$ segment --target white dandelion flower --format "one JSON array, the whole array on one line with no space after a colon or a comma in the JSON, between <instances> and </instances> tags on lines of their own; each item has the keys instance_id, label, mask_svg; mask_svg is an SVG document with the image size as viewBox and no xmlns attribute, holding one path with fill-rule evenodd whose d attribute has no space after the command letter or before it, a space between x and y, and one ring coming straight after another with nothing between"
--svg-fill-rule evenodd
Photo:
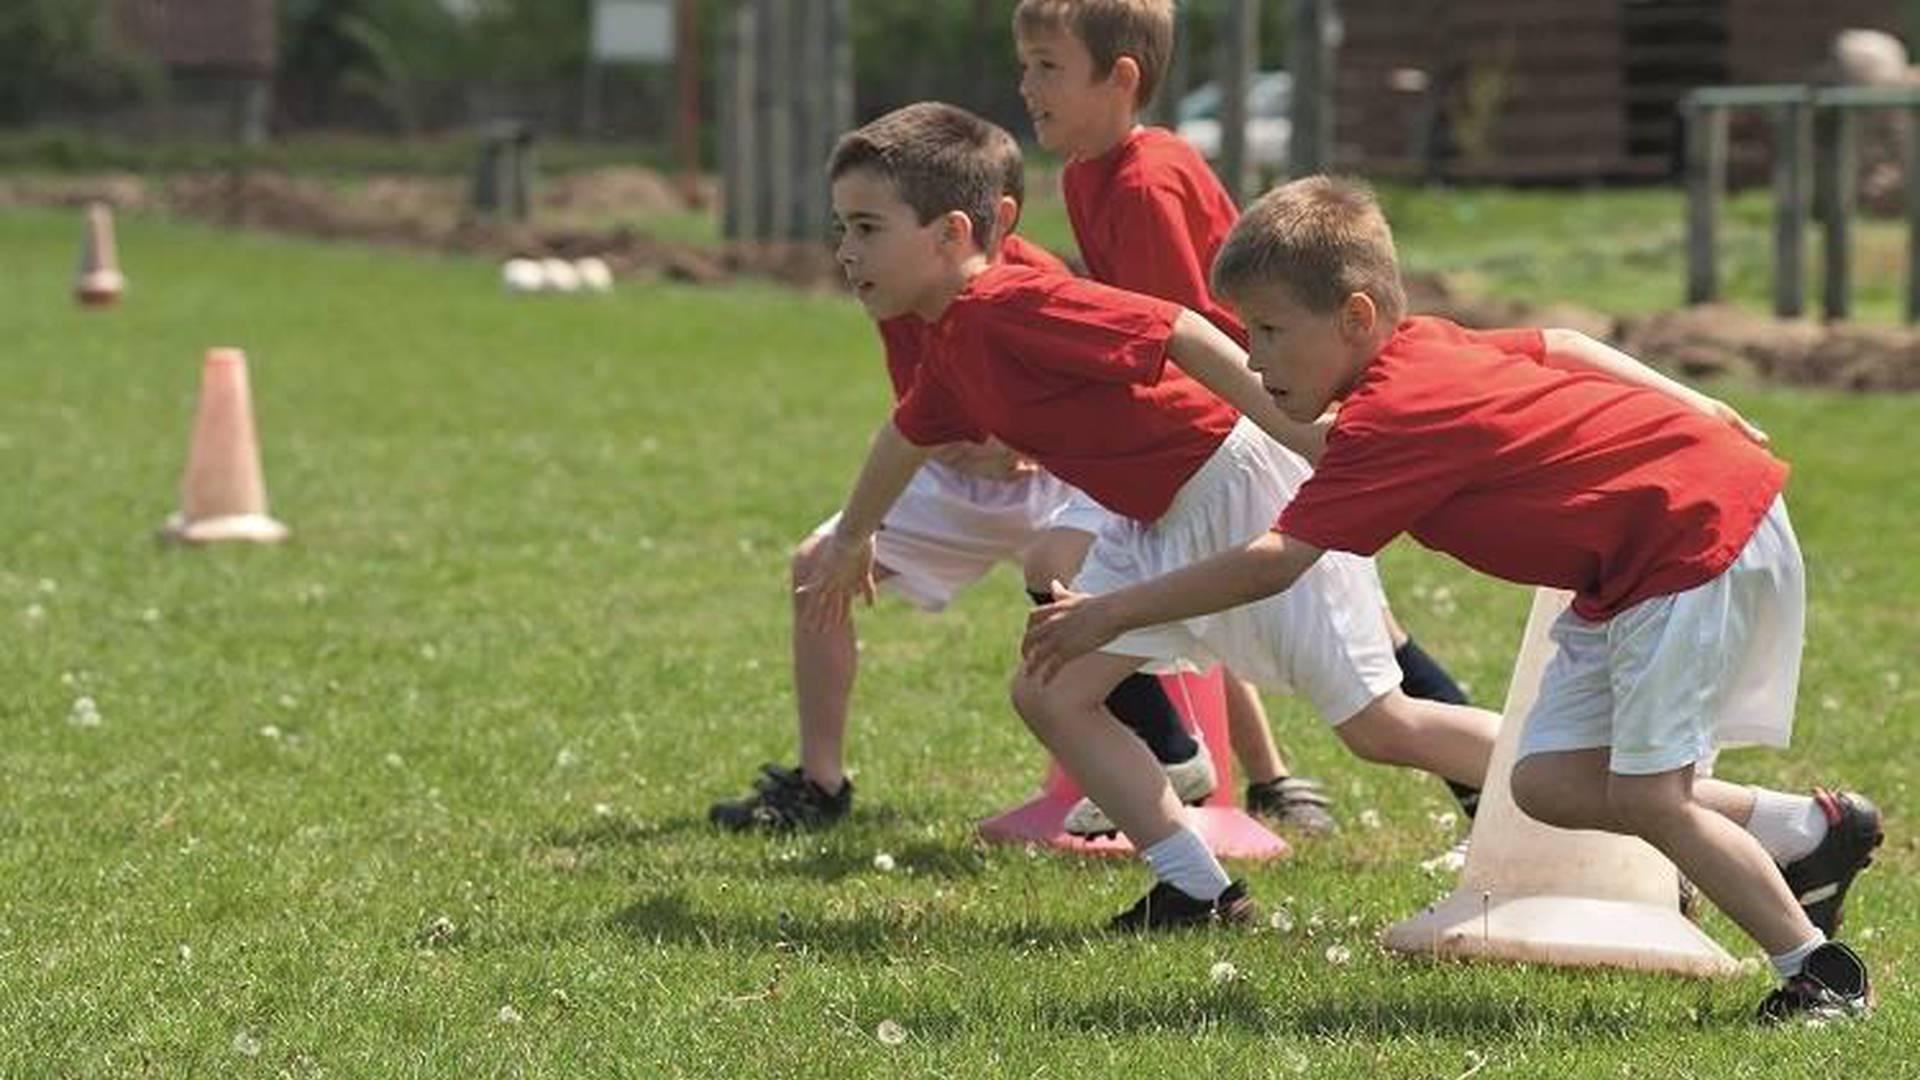
<instances>
[{"instance_id":1,"label":"white dandelion flower","mask_svg":"<svg viewBox=\"0 0 1920 1080\"><path fill-rule=\"evenodd\" d=\"M1268 922L1270 929L1280 933L1288 933L1294 929L1295 921L1290 911L1283 907L1274 909L1269 915Z\"/></svg>"},{"instance_id":2,"label":"white dandelion flower","mask_svg":"<svg viewBox=\"0 0 1920 1080\"><path fill-rule=\"evenodd\" d=\"M579 760L578 754L572 748L563 748L556 754L555 763L556 768L569 768L577 764Z\"/></svg>"},{"instance_id":3,"label":"white dandelion flower","mask_svg":"<svg viewBox=\"0 0 1920 1080\"><path fill-rule=\"evenodd\" d=\"M157 607L146 607L140 614L141 621L149 624L156 623L161 619L161 613Z\"/></svg>"},{"instance_id":4,"label":"white dandelion flower","mask_svg":"<svg viewBox=\"0 0 1920 1080\"><path fill-rule=\"evenodd\" d=\"M517 1025L523 1021L523 1015L511 1004L501 1005L496 1017L498 1023L509 1025Z\"/></svg>"},{"instance_id":5,"label":"white dandelion flower","mask_svg":"<svg viewBox=\"0 0 1920 1080\"><path fill-rule=\"evenodd\" d=\"M260 736L271 740L281 738L283 732L275 725L271 724L267 724L260 727L258 732Z\"/></svg>"},{"instance_id":6,"label":"white dandelion flower","mask_svg":"<svg viewBox=\"0 0 1920 1080\"><path fill-rule=\"evenodd\" d=\"M250 1058L258 1056L261 1050L261 1042L248 1031L242 1030L235 1034L231 1043L231 1048L234 1053Z\"/></svg>"},{"instance_id":7,"label":"white dandelion flower","mask_svg":"<svg viewBox=\"0 0 1920 1080\"><path fill-rule=\"evenodd\" d=\"M1328 946L1325 952L1325 959L1329 964L1337 966L1344 966L1351 962L1351 950L1344 945L1334 944Z\"/></svg>"},{"instance_id":8,"label":"white dandelion flower","mask_svg":"<svg viewBox=\"0 0 1920 1080\"><path fill-rule=\"evenodd\" d=\"M58 582L50 578L40 578L37 583L38 590L42 593L50 595L56 593L59 587Z\"/></svg>"},{"instance_id":9,"label":"white dandelion flower","mask_svg":"<svg viewBox=\"0 0 1920 1080\"><path fill-rule=\"evenodd\" d=\"M891 1047L896 1047L901 1045L907 1040L908 1032L903 1026L891 1019L881 1020L875 1030L875 1038L884 1045Z\"/></svg>"},{"instance_id":10,"label":"white dandelion flower","mask_svg":"<svg viewBox=\"0 0 1920 1080\"><path fill-rule=\"evenodd\" d=\"M1377 810L1370 808L1362 811L1358 818L1360 824L1369 829L1378 829L1382 827L1382 818Z\"/></svg>"},{"instance_id":11,"label":"white dandelion flower","mask_svg":"<svg viewBox=\"0 0 1920 1080\"><path fill-rule=\"evenodd\" d=\"M883 851L878 853L873 857L872 864L875 869L882 872L891 872L897 867L894 857L889 853Z\"/></svg>"},{"instance_id":12,"label":"white dandelion flower","mask_svg":"<svg viewBox=\"0 0 1920 1080\"><path fill-rule=\"evenodd\" d=\"M29 621L38 621L44 618L45 614L45 608L40 604L36 602L30 604L23 610L23 617Z\"/></svg>"},{"instance_id":13,"label":"white dandelion flower","mask_svg":"<svg viewBox=\"0 0 1920 1080\"><path fill-rule=\"evenodd\" d=\"M603 802L598 802L593 805L593 813L598 817L609 817L613 815L614 809L610 804Z\"/></svg>"},{"instance_id":14,"label":"white dandelion flower","mask_svg":"<svg viewBox=\"0 0 1920 1080\"><path fill-rule=\"evenodd\" d=\"M398 752L388 752L384 757L384 763L388 766L394 768L400 768L404 766L405 762L403 757Z\"/></svg>"},{"instance_id":15,"label":"white dandelion flower","mask_svg":"<svg viewBox=\"0 0 1920 1080\"><path fill-rule=\"evenodd\" d=\"M1209 980L1215 984L1224 984L1237 980L1240 976L1237 968L1231 961L1221 960L1213 964L1209 970Z\"/></svg>"},{"instance_id":16,"label":"white dandelion flower","mask_svg":"<svg viewBox=\"0 0 1920 1080\"><path fill-rule=\"evenodd\" d=\"M91 728L101 726L102 719L94 699L89 696L82 696L73 703L68 718L70 724L77 727Z\"/></svg>"}]
</instances>

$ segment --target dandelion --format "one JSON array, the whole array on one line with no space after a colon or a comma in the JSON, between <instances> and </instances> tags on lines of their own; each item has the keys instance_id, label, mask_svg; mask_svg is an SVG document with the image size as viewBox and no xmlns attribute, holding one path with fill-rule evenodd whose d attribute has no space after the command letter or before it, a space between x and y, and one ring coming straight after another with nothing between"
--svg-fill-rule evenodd
<instances>
[{"instance_id":1,"label":"dandelion","mask_svg":"<svg viewBox=\"0 0 1920 1080\"><path fill-rule=\"evenodd\" d=\"M42 593L50 595L56 593L59 587L58 582L53 579L47 578L41 578L37 583L38 590Z\"/></svg>"},{"instance_id":2,"label":"dandelion","mask_svg":"<svg viewBox=\"0 0 1920 1080\"><path fill-rule=\"evenodd\" d=\"M275 725L271 724L267 724L259 727L259 734L263 737L271 740L281 738L283 732Z\"/></svg>"},{"instance_id":3,"label":"dandelion","mask_svg":"<svg viewBox=\"0 0 1920 1080\"><path fill-rule=\"evenodd\" d=\"M1212 983L1217 985L1233 982L1240 977L1237 967L1231 961L1221 960L1213 964L1209 971L1209 978Z\"/></svg>"},{"instance_id":4,"label":"dandelion","mask_svg":"<svg viewBox=\"0 0 1920 1080\"><path fill-rule=\"evenodd\" d=\"M437 648L433 643L429 642L420 646L419 654L423 660L432 661L438 658L439 653Z\"/></svg>"},{"instance_id":5,"label":"dandelion","mask_svg":"<svg viewBox=\"0 0 1920 1080\"><path fill-rule=\"evenodd\" d=\"M1358 820L1363 826L1369 829L1379 829L1382 825L1381 816L1377 810L1371 808L1361 811Z\"/></svg>"},{"instance_id":6,"label":"dandelion","mask_svg":"<svg viewBox=\"0 0 1920 1080\"><path fill-rule=\"evenodd\" d=\"M181 963L190 963L193 958L193 951L190 945L186 943L180 943L177 947L177 954Z\"/></svg>"},{"instance_id":7,"label":"dandelion","mask_svg":"<svg viewBox=\"0 0 1920 1080\"><path fill-rule=\"evenodd\" d=\"M394 768L400 768L404 766L404 759L398 752L388 752L384 757L384 763L388 766Z\"/></svg>"},{"instance_id":8,"label":"dandelion","mask_svg":"<svg viewBox=\"0 0 1920 1080\"><path fill-rule=\"evenodd\" d=\"M146 607L140 614L141 621L150 624L157 623L161 617L161 612L156 607Z\"/></svg>"},{"instance_id":9,"label":"dandelion","mask_svg":"<svg viewBox=\"0 0 1920 1080\"><path fill-rule=\"evenodd\" d=\"M1838 712L1841 708L1841 703L1839 699L1831 695L1826 695L1821 698L1820 704L1823 710L1830 712Z\"/></svg>"},{"instance_id":10,"label":"dandelion","mask_svg":"<svg viewBox=\"0 0 1920 1080\"><path fill-rule=\"evenodd\" d=\"M615 811L612 805L604 802L597 802L592 807L593 813L598 817L611 817Z\"/></svg>"},{"instance_id":11,"label":"dandelion","mask_svg":"<svg viewBox=\"0 0 1920 1080\"><path fill-rule=\"evenodd\" d=\"M1325 952L1325 958L1328 963L1335 966L1345 966L1351 962L1351 950L1344 945L1334 944L1328 946Z\"/></svg>"},{"instance_id":12,"label":"dandelion","mask_svg":"<svg viewBox=\"0 0 1920 1080\"><path fill-rule=\"evenodd\" d=\"M891 872L897 867L894 857L889 853L883 851L878 853L873 857L872 864L875 869L882 872Z\"/></svg>"},{"instance_id":13,"label":"dandelion","mask_svg":"<svg viewBox=\"0 0 1920 1080\"><path fill-rule=\"evenodd\" d=\"M277 698L277 703L281 708L290 710L296 708L298 704L298 700L293 694L282 694Z\"/></svg>"},{"instance_id":14,"label":"dandelion","mask_svg":"<svg viewBox=\"0 0 1920 1080\"><path fill-rule=\"evenodd\" d=\"M261 1043L255 1036L243 1030L236 1033L231 1044L231 1048L234 1053L250 1058L258 1056L261 1050Z\"/></svg>"},{"instance_id":15,"label":"dandelion","mask_svg":"<svg viewBox=\"0 0 1920 1080\"><path fill-rule=\"evenodd\" d=\"M421 941L430 946L437 946L450 943L456 934L456 927L452 920L444 915L439 915L432 920L421 933Z\"/></svg>"},{"instance_id":16,"label":"dandelion","mask_svg":"<svg viewBox=\"0 0 1920 1080\"><path fill-rule=\"evenodd\" d=\"M884 1045L891 1047L896 1047L901 1045L906 1041L908 1034L904 1027L892 1019L881 1020L875 1030L875 1038Z\"/></svg>"},{"instance_id":17,"label":"dandelion","mask_svg":"<svg viewBox=\"0 0 1920 1080\"><path fill-rule=\"evenodd\" d=\"M507 1025L517 1025L523 1021L523 1015L509 1003L501 1006L497 1014L497 1022Z\"/></svg>"},{"instance_id":18,"label":"dandelion","mask_svg":"<svg viewBox=\"0 0 1920 1080\"><path fill-rule=\"evenodd\" d=\"M570 768L578 763L578 754L570 748L563 748L556 754L555 763L556 768Z\"/></svg>"},{"instance_id":19,"label":"dandelion","mask_svg":"<svg viewBox=\"0 0 1920 1080\"><path fill-rule=\"evenodd\" d=\"M38 621L44 618L45 614L45 609L41 604L37 603L30 603L24 610L23 614L25 619L29 621Z\"/></svg>"},{"instance_id":20,"label":"dandelion","mask_svg":"<svg viewBox=\"0 0 1920 1080\"><path fill-rule=\"evenodd\" d=\"M1277 908L1269 914L1268 923L1270 929L1280 933L1289 933L1294 929L1295 923L1293 916L1286 908Z\"/></svg>"},{"instance_id":21,"label":"dandelion","mask_svg":"<svg viewBox=\"0 0 1920 1080\"><path fill-rule=\"evenodd\" d=\"M73 703L68 719L70 724L77 727L90 728L101 726L102 720L94 699L89 696L82 696Z\"/></svg>"},{"instance_id":22,"label":"dandelion","mask_svg":"<svg viewBox=\"0 0 1920 1080\"><path fill-rule=\"evenodd\" d=\"M1441 812L1437 813L1429 813L1429 820L1439 831L1451 831L1457 823L1457 816L1452 812Z\"/></svg>"}]
</instances>

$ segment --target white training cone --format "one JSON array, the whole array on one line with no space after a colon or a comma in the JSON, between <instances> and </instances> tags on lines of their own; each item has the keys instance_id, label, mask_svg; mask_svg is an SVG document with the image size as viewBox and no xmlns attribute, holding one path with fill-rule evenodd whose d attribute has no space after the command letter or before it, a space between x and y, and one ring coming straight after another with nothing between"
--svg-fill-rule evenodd
<instances>
[{"instance_id":1,"label":"white training cone","mask_svg":"<svg viewBox=\"0 0 1920 1080\"><path fill-rule=\"evenodd\" d=\"M74 284L74 295L83 307L96 308L111 306L118 302L125 288L125 279L119 268L111 207L106 202L95 201L87 204L81 256Z\"/></svg>"},{"instance_id":2,"label":"white training cone","mask_svg":"<svg viewBox=\"0 0 1920 1080\"><path fill-rule=\"evenodd\" d=\"M1525 816L1513 802L1509 785L1520 733L1538 695L1543 671L1555 650L1547 632L1571 598L1565 591L1538 589L1508 692L1502 726L1490 762L1459 887L1450 897L1385 931L1382 944L1398 952L1438 957L1484 958L1565 966L1608 966L1700 976L1735 974L1739 969L1733 958L1678 910L1678 873L1672 864L1649 844L1630 836L1552 828Z\"/></svg>"},{"instance_id":3,"label":"white training cone","mask_svg":"<svg viewBox=\"0 0 1920 1080\"><path fill-rule=\"evenodd\" d=\"M252 414L245 354L237 348L213 348L206 354L199 402L187 466L182 484L181 508L162 528L166 538L189 543L232 541L278 542L289 536L288 528L268 515L264 482Z\"/></svg>"}]
</instances>

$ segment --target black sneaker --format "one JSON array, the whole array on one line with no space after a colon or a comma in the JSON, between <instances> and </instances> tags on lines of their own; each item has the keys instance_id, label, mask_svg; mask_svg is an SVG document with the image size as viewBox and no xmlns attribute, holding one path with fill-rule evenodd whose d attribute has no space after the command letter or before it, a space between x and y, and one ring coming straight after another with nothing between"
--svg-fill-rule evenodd
<instances>
[{"instance_id":1,"label":"black sneaker","mask_svg":"<svg viewBox=\"0 0 1920 1080\"><path fill-rule=\"evenodd\" d=\"M1843 919L1842 907L1847 892L1856 875L1872 863L1872 852L1884 840L1880 813L1870 800L1854 792L1834 793L1818 787L1812 793L1828 822L1828 832L1814 851L1782 868L1787 884L1811 922L1830 938L1836 936Z\"/></svg>"},{"instance_id":2,"label":"black sneaker","mask_svg":"<svg viewBox=\"0 0 1920 1080\"><path fill-rule=\"evenodd\" d=\"M805 776L800 767L788 769L768 763L762 767L762 775L754 780L754 793L740 800L716 803L710 808L709 817L714 824L736 831L756 829L779 831L830 826L846 815L851 805L853 786L850 780L844 780L838 793L829 793Z\"/></svg>"},{"instance_id":3,"label":"black sneaker","mask_svg":"<svg viewBox=\"0 0 1920 1080\"><path fill-rule=\"evenodd\" d=\"M1147 895L1126 911L1113 918L1108 925L1110 930L1140 932L1211 926L1244 926L1254 924L1258 915L1257 905L1248 897L1244 882L1232 881L1216 900L1208 901L1195 898L1167 882L1158 882Z\"/></svg>"},{"instance_id":4,"label":"black sneaker","mask_svg":"<svg viewBox=\"0 0 1920 1080\"><path fill-rule=\"evenodd\" d=\"M1280 827L1305 835L1324 835L1337 831L1338 825L1330 811L1331 799L1319 781L1302 777L1283 777L1276 780L1247 784L1245 806L1248 813L1267 820Z\"/></svg>"},{"instance_id":5,"label":"black sneaker","mask_svg":"<svg viewBox=\"0 0 1920 1080\"><path fill-rule=\"evenodd\" d=\"M1773 1024L1796 1019L1817 1022L1863 1018L1870 1014L1875 1004L1875 995L1863 961L1847 946L1835 940L1820 945L1808 958L1801 973L1791 977L1762 1001L1757 1017L1761 1022Z\"/></svg>"}]
</instances>

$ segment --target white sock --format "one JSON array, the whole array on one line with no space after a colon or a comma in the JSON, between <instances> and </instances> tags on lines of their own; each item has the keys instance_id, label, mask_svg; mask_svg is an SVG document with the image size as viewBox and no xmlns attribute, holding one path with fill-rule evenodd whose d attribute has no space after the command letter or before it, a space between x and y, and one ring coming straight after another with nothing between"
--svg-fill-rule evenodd
<instances>
[{"instance_id":1,"label":"white sock","mask_svg":"<svg viewBox=\"0 0 1920 1080\"><path fill-rule=\"evenodd\" d=\"M1817 928L1813 937L1801 945L1783 954L1770 956L1770 961L1778 974L1783 980L1801 973L1807 959L1814 951L1828 940Z\"/></svg>"},{"instance_id":2,"label":"white sock","mask_svg":"<svg viewBox=\"0 0 1920 1080\"><path fill-rule=\"evenodd\" d=\"M1826 836L1828 825L1826 817L1814 799L1808 796L1788 794L1755 787L1755 802L1746 829L1778 864L1785 865L1810 854Z\"/></svg>"},{"instance_id":3,"label":"white sock","mask_svg":"<svg viewBox=\"0 0 1920 1080\"><path fill-rule=\"evenodd\" d=\"M1198 834L1183 825L1172 834L1144 850L1143 855L1159 881L1168 883L1194 898L1211 901L1218 898L1230 884L1230 879Z\"/></svg>"}]
</instances>

